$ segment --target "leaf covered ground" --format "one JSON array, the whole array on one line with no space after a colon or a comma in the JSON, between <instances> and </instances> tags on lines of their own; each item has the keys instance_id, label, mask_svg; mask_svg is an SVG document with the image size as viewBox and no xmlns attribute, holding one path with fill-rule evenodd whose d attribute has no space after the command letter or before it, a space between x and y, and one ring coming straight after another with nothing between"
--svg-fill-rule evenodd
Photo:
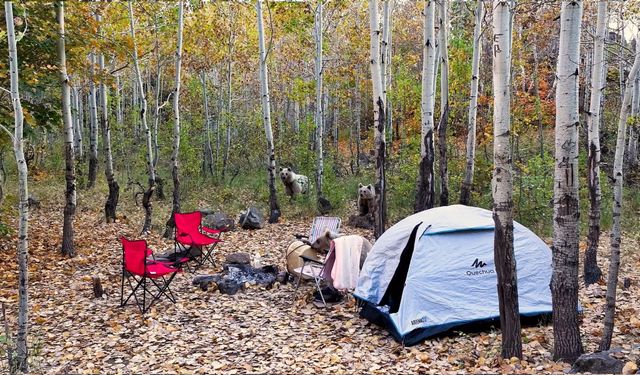
<instances>
[{"instance_id":1,"label":"leaf covered ground","mask_svg":"<svg viewBox=\"0 0 640 375\"><path fill-rule=\"evenodd\" d=\"M143 317L134 305L119 309L121 262L121 249L117 240L119 234L138 238L142 213L131 206L117 224L104 224L98 201L94 207L80 206L75 220L78 257L67 259L60 255L62 204L43 202L42 208L33 212L30 222L29 267L30 342L34 373L58 374L75 373L99 374L170 373L378 373L453 372L484 373L490 372L537 373L564 372L570 365L551 361L553 337L550 324L528 327L523 330L524 357L522 361L500 360L500 333L493 328L471 333L455 332L406 348L396 342L383 330L358 317L353 299L327 309L316 308L311 302L311 284L304 287L304 297L293 303L293 284L279 285L270 290L252 288L233 296L223 295L216 291L203 291L191 285L192 276L217 272L211 267L179 275L171 286L179 301L175 305L165 301L156 305ZM627 278L632 282L629 289L620 291L613 347L621 347L627 359L635 360L640 354L640 303L637 299L640 281L638 239L627 235L624 240L621 279ZM308 232L311 219L289 220L285 217L281 222L257 231L237 231L227 234L217 253L218 265L224 258L224 254L240 251L263 254L263 264L283 265L283 253L295 234ZM601 336L605 285L597 285L588 289L581 288L580 297L584 312L581 328L586 351L594 351ZM17 271L15 259L15 237L0 239L0 254L4 260L0 265L0 298L7 303L10 326L15 327L17 304ZM161 238L157 229L147 239L156 251L171 249L172 242ZM105 299L93 299L91 276L100 276L107 295ZM606 272L606 246L601 246L600 261ZM346 233L356 233L352 228L344 227ZM88 199L91 195L85 192L81 198ZM603 238L604 245L609 244L606 234ZM0 361L0 373L6 364Z\"/></svg>"}]
</instances>

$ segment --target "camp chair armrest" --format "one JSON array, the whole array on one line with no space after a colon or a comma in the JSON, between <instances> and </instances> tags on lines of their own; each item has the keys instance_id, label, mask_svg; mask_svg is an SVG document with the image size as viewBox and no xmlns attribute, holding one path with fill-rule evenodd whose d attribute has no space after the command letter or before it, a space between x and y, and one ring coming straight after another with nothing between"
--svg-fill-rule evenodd
<instances>
[{"instance_id":1,"label":"camp chair armrest","mask_svg":"<svg viewBox=\"0 0 640 375\"><path fill-rule=\"evenodd\" d=\"M304 260L305 262L309 262L314 263L319 265L323 265L324 263L318 259L314 257L312 257L305 255L300 255L300 258Z\"/></svg>"}]
</instances>

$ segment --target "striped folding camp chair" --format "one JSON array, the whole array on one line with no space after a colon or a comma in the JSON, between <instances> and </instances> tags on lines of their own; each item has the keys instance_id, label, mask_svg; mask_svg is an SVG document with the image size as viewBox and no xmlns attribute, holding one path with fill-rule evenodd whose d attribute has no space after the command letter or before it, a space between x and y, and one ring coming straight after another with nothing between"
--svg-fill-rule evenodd
<instances>
[{"instance_id":1,"label":"striped folding camp chair","mask_svg":"<svg viewBox=\"0 0 640 375\"><path fill-rule=\"evenodd\" d=\"M295 235L296 238L310 245L314 243L318 237L324 234L327 229L333 232L338 232L340 228L341 224L341 219L337 217L329 217L322 216L314 218L310 232L308 236L302 235Z\"/></svg>"}]
</instances>

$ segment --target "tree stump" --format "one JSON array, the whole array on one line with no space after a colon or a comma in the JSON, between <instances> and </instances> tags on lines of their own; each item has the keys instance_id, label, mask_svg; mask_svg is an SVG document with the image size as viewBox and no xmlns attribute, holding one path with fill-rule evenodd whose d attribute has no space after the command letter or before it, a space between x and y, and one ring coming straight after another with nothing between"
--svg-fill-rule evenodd
<instances>
[{"instance_id":1,"label":"tree stump","mask_svg":"<svg viewBox=\"0 0 640 375\"><path fill-rule=\"evenodd\" d=\"M102 298L104 292L103 288L101 284L101 279L97 276L93 276L92 279L93 288L94 298Z\"/></svg>"}]
</instances>

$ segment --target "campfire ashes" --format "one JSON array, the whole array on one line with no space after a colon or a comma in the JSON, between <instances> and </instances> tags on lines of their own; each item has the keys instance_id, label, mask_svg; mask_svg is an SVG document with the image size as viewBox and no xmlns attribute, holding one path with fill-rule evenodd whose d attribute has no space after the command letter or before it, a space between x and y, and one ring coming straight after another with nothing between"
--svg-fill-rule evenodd
<instances>
[{"instance_id":1,"label":"campfire ashes","mask_svg":"<svg viewBox=\"0 0 640 375\"><path fill-rule=\"evenodd\" d=\"M234 295L239 291L244 290L247 285L258 285L270 289L276 280L278 272L278 267L270 265L256 268L246 263L232 263L228 262L223 265L223 271L212 275L199 275L194 277L192 284L199 287L203 290L208 290L211 283L214 283L219 291L224 294Z\"/></svg>"}]
</instances>

